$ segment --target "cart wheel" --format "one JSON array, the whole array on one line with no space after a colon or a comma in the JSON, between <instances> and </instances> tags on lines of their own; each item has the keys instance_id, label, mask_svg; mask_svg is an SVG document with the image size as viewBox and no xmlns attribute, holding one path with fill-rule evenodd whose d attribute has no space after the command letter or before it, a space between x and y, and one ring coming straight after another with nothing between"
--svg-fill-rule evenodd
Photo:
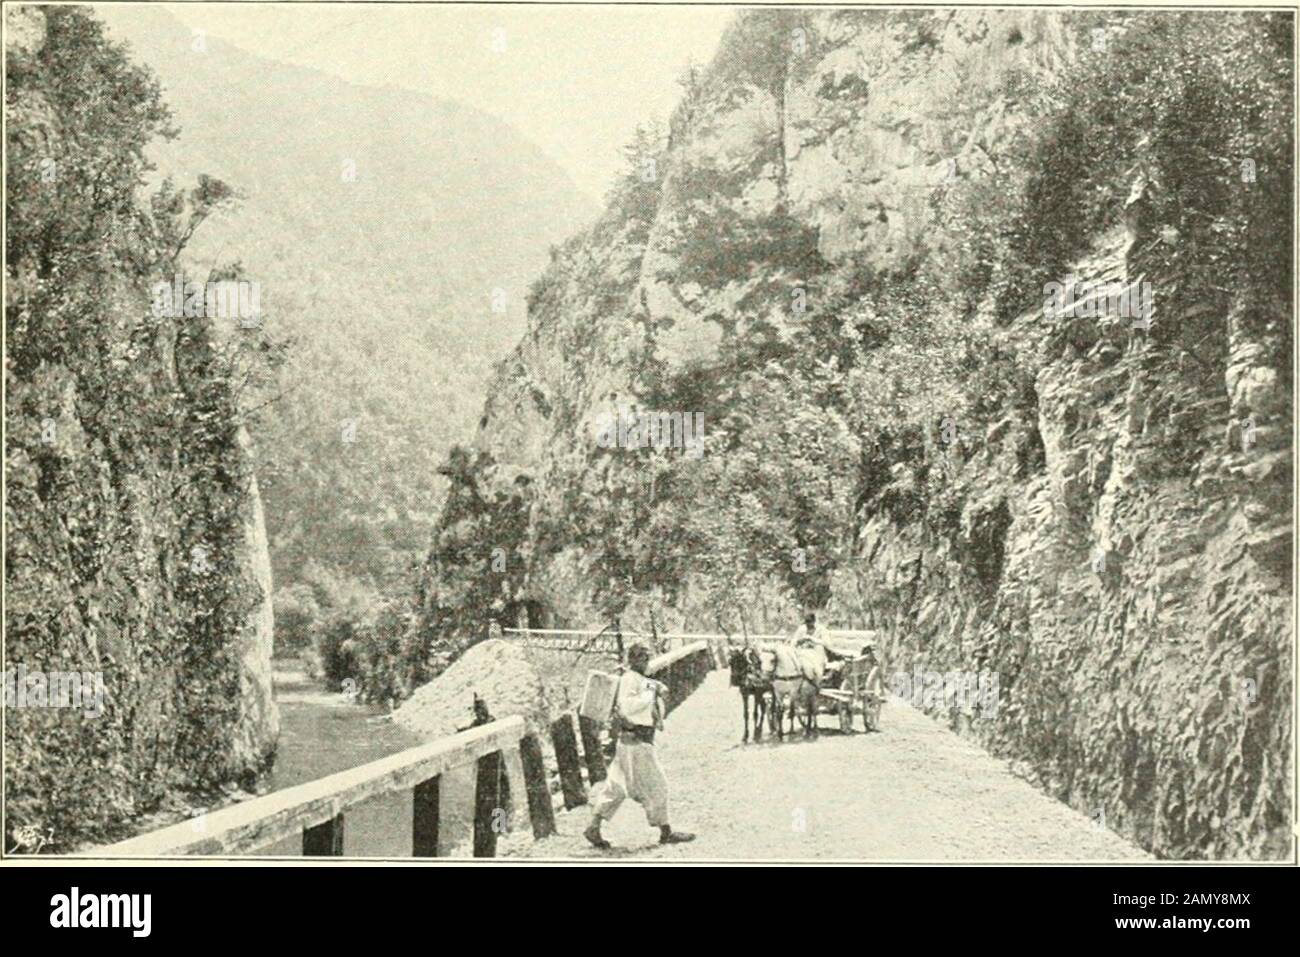
<instances>
[{"instance_id":1,"label":"cart wheel","mask_svg":"<svg viewBox=\"0 0 1300 957\"><path fill-rule=\"evenodd\" d=\"M853 717L851 704L842 704L839 709L840 727L841 732L845 734L852 734L852 719Z\"/></svg>"}]
</instances>

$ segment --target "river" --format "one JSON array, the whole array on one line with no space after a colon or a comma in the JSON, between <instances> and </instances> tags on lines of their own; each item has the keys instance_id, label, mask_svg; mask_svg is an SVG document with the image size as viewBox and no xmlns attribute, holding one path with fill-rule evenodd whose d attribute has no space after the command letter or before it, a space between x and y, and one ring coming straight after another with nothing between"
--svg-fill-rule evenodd
<instances>
[{"instance_id":1,"label":"river","mask_svg":"<svg viewBox=\"0 0 1300 957\"><path fill-rule=\"evenodd\" d=\"M263 780L259 793L276 792L356 767L421 743L419 737L396 724L381 707L356 703L343 694L327 691L293 662L275 663L275 694L282 724L274 766ZM348 809L345 816L344 851L345 856L410 858L412 799L410 791L382 796ZM464 843L472 838L469 819L460 810L473 795L473 767L461 774L444 774L441 786L446 796L456 795L458 802L445 802L440 824L440 853L464 853ZM301 837L295 836L256 852L258 856L301 856Z\"/></svg>"},{"instance_id":2,"label":"river","mask_svg":"<svg viewBox=\"0 0 1300 957\"><path fill-rule=\"evenodd\" d=\"M287 668L275 671L275 695L280 714L281 730L274 766L265 780L268 791L277 791L361 765L420 743L417 737L394 723L381 707L355 703L342 694L327 691L299 670Z\"/></svg>"}]
</instances>

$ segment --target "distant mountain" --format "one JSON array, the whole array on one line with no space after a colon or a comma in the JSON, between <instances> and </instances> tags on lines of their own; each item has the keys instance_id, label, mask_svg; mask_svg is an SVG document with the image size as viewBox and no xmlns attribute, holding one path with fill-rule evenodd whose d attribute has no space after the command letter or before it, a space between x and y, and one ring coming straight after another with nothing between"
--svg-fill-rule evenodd
<instances>
[{"instance_id":1,"label":"distant mountain","mask_svg":"<svg viewBox=\"0 0 1300 957\"><path fill-rule=\"evenodd\" d=\"M281 380L287 397L266 407L253 428L278 585L299 581L309 556L350 577L397 584L409 559L424 549L443 483L436 470L450 444L472 434L492 367L523 334L527 282L547 263L549 249L594 216L595 210L559 166L504 122L466 106L404 90L356 86L320 72L269 61L209 35L197 51L191 30L163 9L115 6L94 8L112 34L128 43L131 57L157 72L181 135L151 152L160 172L187 186L202 172L220 178L242 194L238 208L207 223L192 245L191 267L204 278L209 267L238 259L248 278L258 282L267 331L297 340Z\"/></svg>"}]
</instances>

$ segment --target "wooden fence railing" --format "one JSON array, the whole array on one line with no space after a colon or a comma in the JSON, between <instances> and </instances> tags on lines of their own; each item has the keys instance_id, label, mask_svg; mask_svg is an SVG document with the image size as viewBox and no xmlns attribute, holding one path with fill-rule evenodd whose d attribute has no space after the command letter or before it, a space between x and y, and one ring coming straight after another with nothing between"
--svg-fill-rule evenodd
<instances>
[{"instance_id":1,"label":"wooden fence railing","mask_svg":"<svg viewBox=\"0 0 1300 957\"><path fill-rule=\"evenodd\" d=\"M648 672L669 687L668 707L669 713L689 696L703 681L708 672L713 666L713 658L708 641L697 641L652 659Z\"/></svg>"},{"instance_id":2,"label":"wooden fence railing","mask_svg":"<svg viewBox=\"0 0 1300 957\"><path fill-rule=\"evenodd\" d=\"M526 646L540 649L603 655L617 655L620 650L617 637L613 634L588 631L548 630L506 628L502 630L502 636ZM625 635L625 640L630 642L631 638Z\"/></svg>"},{"instance_id":3,"label":"wooden fence railing","mask_svg":"<svg viewBox=\"0 0 1300 957\"><path fill-rule=\"evenodd\" d=\"M403 790L413 791L412 857L437 857L440 795L438 778L445 772L471 764L477 766L473 834L474 856L492 857L501 823L500 810L513 806L512 797L525 795L535 837L555 833L552 805L539 741L527 732L523 717L511 716L314 781L208 813L203 816L98 849L94 856L145 857L247 854L301 833L303 856L342 856L345 815L349 808L379 796Z\"/></svg>"},{"instance_id":4,"label":"wooden fence railing","mask_svg":"<svg viewBox=\"0 0 1300 957\"><path fill-rule=\"evenodd\" d=\"M674 633L655 634L631 631L621 632L621 638L607 630L508 628L502 628L500 636L526 646L540 649L603 655L616 655L633 644L639 642L665 653L670 650L676 650L694 641L718 637L700 634Z\"/></svg>"},{"instance_id":5,"label":"wooden fence railing","mask_svg":"<svg viewBox=\"0 0 1300 957\"><path fill-rule=\"evenodd\" d=\"M512 716L382 758L355 768L208 813L202 816L91 851L91 856L151 858L192 855L231 856L248 854L301 834L303 856L343 856L344 828L347 809L383 795L406 790L412 791L411 854L415 857L437 857L439 843L440 775L473 764L476 769L473 828L474 857L493 857L504 811L508 819L523 812L523 795L536 840L555 833L554 811L541 741L529 731L522 717ZM584 765L589 785L606 777L600 729L582 718L575 736L573 714L565 714L550 729L565 808L587 803ZM668 709L676 708L702 681L714 662L708 644L700 641L651 660L649 672L669 686Z\"/></svg>"},{"instance_id":6,"label":"wooden fence railing","mask_svg":"<svg viewBox=\"0 0 1300 957\"><path fill-rule=\"evenodd\" d=\"M530 647L551 650L602 655L618 654L620 648L617 637L606 631L568 629L502 628L500 636ZM666 632L655 635L639 632L622 632L624 648L638 641L649 644L657 639L661 646L675 651L699 641L704 641L722 645L740 645L747 639L741 634ZM865 638L877 636L878 632L870 630L831 629L826 632L830 637L847 638ZM790 641L793 636L792 632L779 633L754 633L747 636L749 641L776 642Z\"/></svg>"}]
</instances>

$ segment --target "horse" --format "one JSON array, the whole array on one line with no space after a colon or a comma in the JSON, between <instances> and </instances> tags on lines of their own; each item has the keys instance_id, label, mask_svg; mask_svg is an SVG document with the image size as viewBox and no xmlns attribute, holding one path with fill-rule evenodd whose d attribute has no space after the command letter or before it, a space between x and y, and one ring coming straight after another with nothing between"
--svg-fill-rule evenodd
<instances>
[{"instance_id":1,"label":"horse","mask_svg":"<svg viewBox=\"0 0 1300 957\"><path fill-rule=\"evenodd\" d=\"M788 702L790 713L790 734L794 733L795 719L801 705L804 712L803 722L805 737L814 737L818 734L816 719L819 688L825 674L828 660L825 649L818 643L777 643L760 652L763 677L773 683L773 709L778 737L783 740L784 732L782 725L783 713Z\"/></svg>"},{"instance_id":2,"label":"horse","mask_svg":"<svg viewBox=\"0 0 1300 957\"><path fill-rule=\"evenodd\" d=\"M767 714L766 695L773 691L771 682L765 679L762 672L762 664L758 653L751 645L730 651L728 661L730 672L730 685L739 688L742 698L742 712L744 719L744 732L742 743L749 742L750 702L753 698L754 732L754 741L762 741L762 723Z\"/></svg>"}]
</instances>

